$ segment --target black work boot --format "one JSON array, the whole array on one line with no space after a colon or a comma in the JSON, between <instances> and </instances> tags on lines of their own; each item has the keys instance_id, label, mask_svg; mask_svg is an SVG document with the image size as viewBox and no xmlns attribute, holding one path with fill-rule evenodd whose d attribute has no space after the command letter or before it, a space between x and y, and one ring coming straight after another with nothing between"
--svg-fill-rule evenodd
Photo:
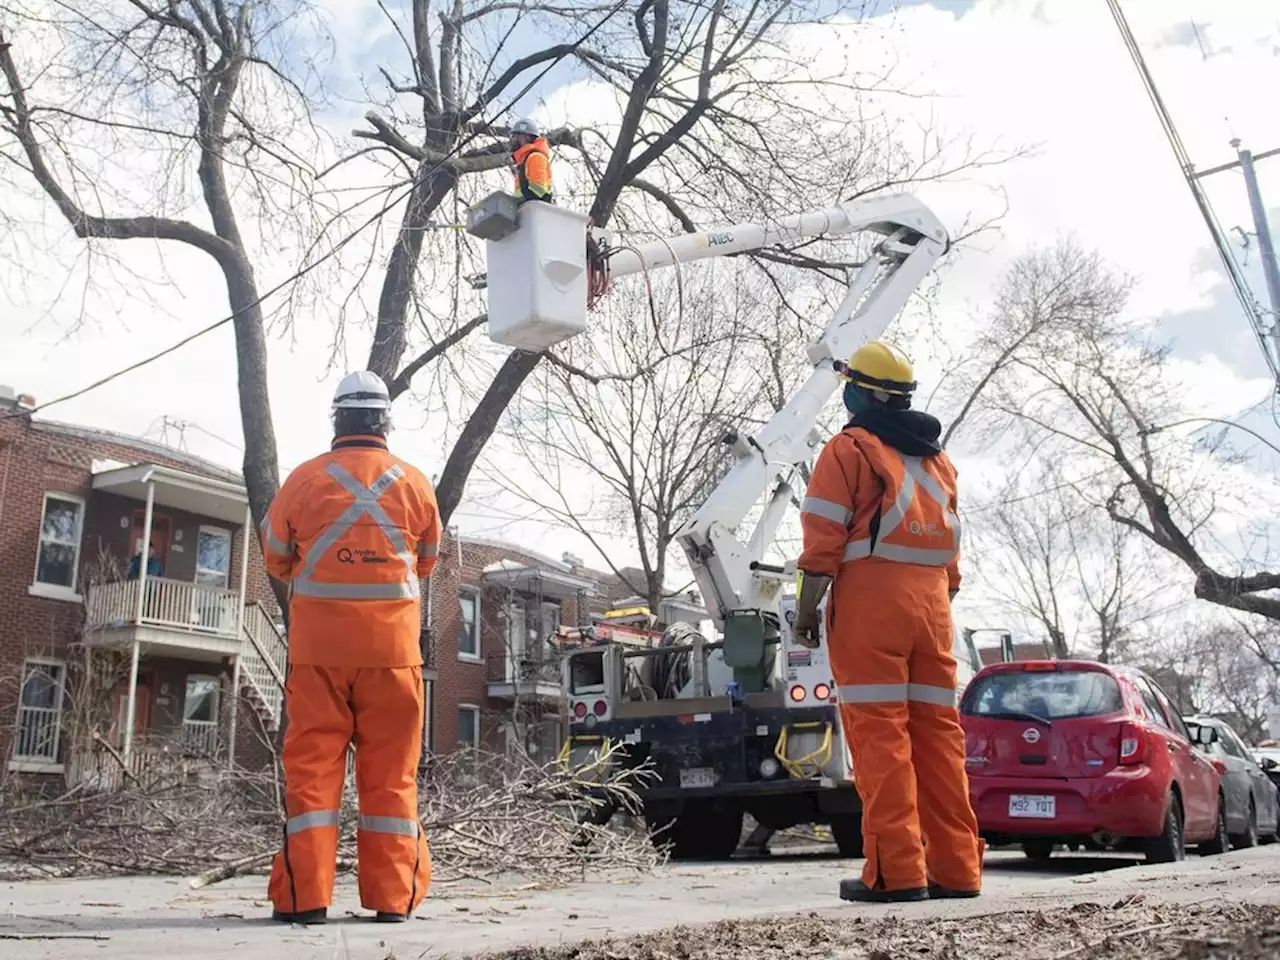
<instances>
[{"instance_id":1,"label":"black work boot","mask_svg":"<svg viewBox=\"0 0 1280 960\"><path fill-rule=\"evenodd\" d=\"M386 923L400 923L405 922L408 918L406 914L380 911L376 913L375 922Z\"/></svg>"},{"instance_id":2,"label":"black work boot","mask_svg":"<svg viewBox=\"0 0 1280 960\"><path fill-rule=\"evenodd\" d=\"M897 903L926 901L929 897L927 888L913 888L898 890L888 890L869 887L859 879L846 879L840 881L839 894L842 900L853 902L878 903Z\"/></svg>"},{"instance_id":3,"label":"black work boot","mask_svg":"<svg viewBox=\"0 0 1280 960\"><path fill-rule=\"evenodd\" d=\"M279 922L307 925L318 925L327 923L327 908L319 908L311 910L292 913L273 910L272 919Z\"/></svg>"},{"instance_id":4,"label":"black work boot","mask_svg":"<svg viewBox=\"0 0 1280 960\"><path fill-rule=\"evenodd\" d=\"M976 890L964 890L945 887L940 885L930 883L928 890L929 899L960 899L975 898L981 895L980 889Z\"/></svg>"}]
</instances>

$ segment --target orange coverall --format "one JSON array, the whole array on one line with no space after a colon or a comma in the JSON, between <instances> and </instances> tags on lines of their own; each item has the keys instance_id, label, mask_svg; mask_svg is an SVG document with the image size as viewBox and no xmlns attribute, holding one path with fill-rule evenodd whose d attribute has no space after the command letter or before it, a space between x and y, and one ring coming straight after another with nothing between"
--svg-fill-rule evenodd
<instances>
[{"instance_id":1,"label":"orange coverall","mask_svg":"<svg viewBox=\"0 0 1280 960\"><path fill-rule=\"evenodd\" d=\"M377 912L410 914L428 892L432 863L418 817L416 772L420 757L424 705L420 643L420 580L428 577L435 566L441 530L434 490L422 472L389 453L384 438L360 436L336 439L330 452L310 460L291 473L273 501L261 531L267 570L291 586L288 672L286 682L287 721L283 751L287 815L282 852L275 857L268 890L277 912L294 914L329 907L334 886L341 800L349 745L354 739L359 804L358 875L361 905Z\"/></svg>"},{"instance_id":2,"label":"orange coverall","mask_svg":"<svg viewBox=\"0 0 1280 960\"><path fill-rule=\"evenodd\" d=\"M863 830L866 859L862 880L868 888L891 891L920 889L931 883L960 892L980 889L982 848L968 793L964 740L956 706L956 667L949 593L959 587L958 554L960 527L956 514L956 472L945 452L923 458L901 453L865 429L851 426L831 439L818 457L802 508L804 547L798 569L834 577L826 613L830 660L838 688L843 728L851 749L856 785L863 804Z\"/></svg>"},{"instance_id":3,"label":"orange coverall","mask_svg":"<svg viewBox=\"0 0 1280 960\"><path fill-rule=\"evenodd\" d=\"M533 200L552 201L553 197L549 145L544 138L540 137L534 141L521 147L514 152L513 159L515 164L514 181L514 191L521 201Z\"/></svg>"}]
</instances>

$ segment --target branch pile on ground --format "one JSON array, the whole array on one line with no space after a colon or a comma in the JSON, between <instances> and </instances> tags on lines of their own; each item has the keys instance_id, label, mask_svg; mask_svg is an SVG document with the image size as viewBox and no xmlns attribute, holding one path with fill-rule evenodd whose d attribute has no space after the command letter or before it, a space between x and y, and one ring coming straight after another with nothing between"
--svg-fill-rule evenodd
<instances>
[{"instance_id":1,"label":"branch pile on ground","mask_svg":"<svg viewBox=\"0 0 1280 960\"><path fill-rule=\"evenodd\" d=\"M16 779L0 785L0 879L151 873L193 875L192 887L202 887L242 873L259 873L268 866L283 836L278 787L272 772L214 771L207 765L187 763L145 776L128 775L111 790L83 784L59 793L20 786ZM555 764L519 766L502 757L474 754L437 760L422 787L420 816L431 846L436 878L443 883L462 878L488 879L506 873L525 873L551 883L575 879L596 864L647 871L661 861L644 832L624 821L606 828L588 822L603 802L633 811L639 808L635 789L648 775L646 771L604 773L590 781ZM339 869L354 866L357 807L353 786L349 781L344 795Z\"/></svg>"},{"instance_id":2,"label":"branch pile on ground","mask_svg":"<svg viewBox=\"0 0 1280 960\"><path fill-rule=\"evenodd\" d=\"M1147 904L1142 896L1133 896L1110 906L1088 902L1057 910L1011 912L942 920L924 920L911 917L909 907L893 918L876 920L854 916L838 919L816 915L722 922L701 927L678 927L635 938L538 948L522 948L489 956L489 960L797 960L901 960L913 957L931 957L943 960L1260 960L1280 956L1280 911L1279 907L1217 901L1189 905Z\"/></svg>"}]
</instances>

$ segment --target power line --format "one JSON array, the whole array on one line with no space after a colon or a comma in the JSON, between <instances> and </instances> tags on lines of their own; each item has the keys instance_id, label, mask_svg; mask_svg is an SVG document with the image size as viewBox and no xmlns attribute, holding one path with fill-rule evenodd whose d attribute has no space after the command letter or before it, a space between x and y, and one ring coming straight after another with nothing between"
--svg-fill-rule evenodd
<instances>
[{"instance_id":1,"label":"power line","mask_svg":"<svg viewBox=\"0 0 1280 960\"><path fill-rule=\"evenodd\" d=\"M263 303L265 299L305 276L334 256L357 236L396 206L415 187L412 181L403 191L316 261L301 268L245 306L212 323L166 348L112 373L84 387L29 409L0 416L0 421L27 416L79 397L173 353L195 340L233 321L243 312ZM565 50L558 54L508 102L513 106L569 54L574 53L622 9L628 0L619 0L600 20ZM475 126L475 131L459 140L430 170L420 176L425 179L434 175L462 150L481 135L479 131L491 125L504 108ZM389 193L393 188L384 188L377 193Z\"/></svg>"},{"instance_id":2,"label":"power line","mask_svg":"<svg viewBox=\"0 0 1280 960\"><path fill-rule=\"evenodd\" d=\"M1194 166L1151 74L1118 0L1106 0L1132 60L1138 72L1187 185L1206 224L1234 291L1255 334L1273 378L1280 388L1280 367L1267 341L1267 334L1259 305L1253 294L1216 215L1194 172Z\"/></svg>"}]
</instances>

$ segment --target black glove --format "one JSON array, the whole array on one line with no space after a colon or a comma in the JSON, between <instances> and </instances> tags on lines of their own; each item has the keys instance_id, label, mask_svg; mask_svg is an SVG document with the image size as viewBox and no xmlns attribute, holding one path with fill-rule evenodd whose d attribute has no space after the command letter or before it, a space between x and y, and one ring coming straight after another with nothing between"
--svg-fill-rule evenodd
<instances>
[{"instance_id":1,"label":"black glove","mask_svg":"<svg viewBox=\"0 0 1280 960\"><path fill-rule=\"evenodd\" d=\"M796 643L804 647L815 648L819 647L819 631L820 625L818 608L832 581L831 577L820 574L797 571L797 602L793 626L793 635Z\"/></svg>"}]
</instances>

